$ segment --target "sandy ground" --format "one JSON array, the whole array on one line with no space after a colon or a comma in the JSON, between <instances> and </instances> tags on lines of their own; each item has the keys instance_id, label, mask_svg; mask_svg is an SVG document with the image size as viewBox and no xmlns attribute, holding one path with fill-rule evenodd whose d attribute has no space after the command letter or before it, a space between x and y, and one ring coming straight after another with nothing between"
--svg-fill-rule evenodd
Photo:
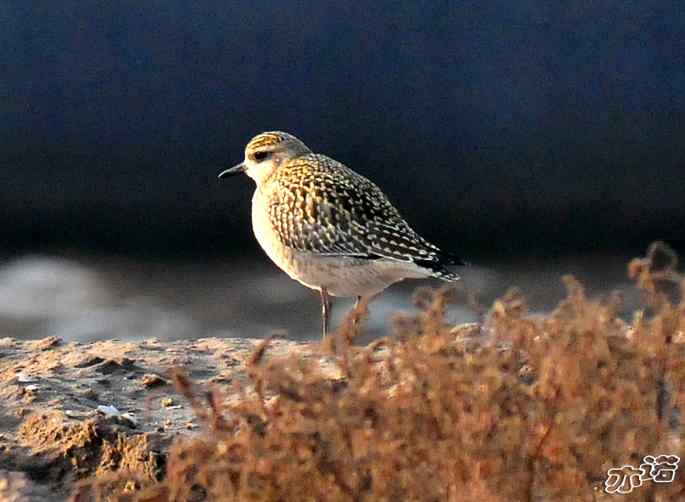
<instances>
[{"instance_id":1,"label":"sandy ground","mask_svg":"<svg viewBox=\"0 0 685 502\"><path fill-rule=\"evenodd\" d=\"M74 481L95 474L101 475L121 469L130 469L147 478L154 479L161 476L168 447L176 436L196 433L199 429L191 406L176 393L168 375L171 368L181 368L193 381L201 381L205 389L214 386L230 387L235 380L246 382L245 365L260 340L252 339L205 339L165 342L155 339L140 341L107 340L88 343L64 342L56 337L33 341L22 341L11 338L0 339L0 500L48 500L44 496L49 493L65 498ZM270 356L298 352L304 357L312 357L311 345L275 339L269 351Z\"/></svg>"}]
</instances>

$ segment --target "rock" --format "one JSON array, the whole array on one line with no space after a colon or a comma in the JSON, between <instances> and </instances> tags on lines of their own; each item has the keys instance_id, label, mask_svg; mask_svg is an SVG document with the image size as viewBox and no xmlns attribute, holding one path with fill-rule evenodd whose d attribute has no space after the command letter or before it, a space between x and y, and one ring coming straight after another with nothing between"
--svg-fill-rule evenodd
<instances>
[{"instance_id":1,"label":"rock","mask_svg":"<svg viewBox=\"0 0 685 502\"><path fill-rule=\"evenodd\" d=\"M48 350L61 344L63 341L61 338L53 336L49 336L43 339L33 342L33 346L39 350Z\"/></svg>"},{"instance_id":2,"label":"rock","mask_svg":"<svg viewBox=\"0 0 685 502\"><path fill-rule=\"evenodd\" d=\"M132 368L134 364L132 360L125 357L117 359L110 359L96 366L96 370L99 372L107 375L116 372L126 370Z\"/></svg>"},{"instance_id":3,"label":"rock","mask_svg":"<svg viewBox=\"0 0 685 502\"><path fill-rule=\"evenodd\" d=\"M75 367L80 368L84 368L96 365L101 363L104 362L104 359L98 356L91 356L93 357L89 357L85 358L81 361L76 364L75 363Z\"/></svg>"},{"instance_id":4,"label":"rock","mask_svg":"<svg viewBox=\"0 0 685 502\"><path fill-rule=\"evenodd\" d=\"M167 381L159 376L154 374L146 374L142 377L141 381L144 387L148 388L152 388L161 386L168 385Z\"/></svg>"}]
</instances>

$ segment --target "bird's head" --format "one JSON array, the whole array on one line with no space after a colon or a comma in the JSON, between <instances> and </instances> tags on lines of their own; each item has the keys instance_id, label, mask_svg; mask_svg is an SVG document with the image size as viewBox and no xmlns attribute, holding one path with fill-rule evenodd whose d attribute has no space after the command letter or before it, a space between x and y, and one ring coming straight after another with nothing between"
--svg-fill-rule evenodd
<instances>
[{"instance_id":1,"label":"bird's head","mask_svg":"<svg viewBox=\"0 0 685 502\"><path fill-rule=\"evenodd\" d=\"M298 138L288 133L277 131L272 131L259 134L251 139L245 148L244 161L237 165L220 173L219 178L221 179L242 173L248 174L259 186L274 174L281 165L292 159L312 151Z\"/></svg>"}]
</instances>

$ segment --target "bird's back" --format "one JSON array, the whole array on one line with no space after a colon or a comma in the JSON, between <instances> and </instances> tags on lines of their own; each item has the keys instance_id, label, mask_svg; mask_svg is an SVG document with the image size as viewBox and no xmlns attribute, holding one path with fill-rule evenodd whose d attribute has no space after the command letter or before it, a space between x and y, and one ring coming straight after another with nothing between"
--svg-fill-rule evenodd
<instances>
[{"instance_id":1,"label":"bird's back","mask_svg":"<svg viewBox=\"0 0 685 502\"><path fill-rule=\"evenodd\" d=\"M373 260L381 259L413 263L430 271L436 276L448 280L455 280L459 277L446 270L445 265L461 264L460 260L426 241L413 230L389 201L378 186L339 162L324 155L308 153L289 160L278 168L264 190L263 209L276 239L286 248L318 256L334 256Z\"/></svg>"}]
</instances>

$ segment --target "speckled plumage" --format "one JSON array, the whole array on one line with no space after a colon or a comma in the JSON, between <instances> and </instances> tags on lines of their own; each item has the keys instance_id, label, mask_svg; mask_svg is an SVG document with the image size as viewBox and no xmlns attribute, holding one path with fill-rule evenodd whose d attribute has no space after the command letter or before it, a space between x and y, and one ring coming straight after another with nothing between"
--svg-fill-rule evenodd
<instances>
[{"instance_id":1,"label":"speckled plumage","mask_svg":"<svg viewBox=\"0 0 685 502\"><path fill-rule=\"evenodd\" d=\"M270 221L283 244L299 251L328 256L350 256L369 259L383 258L397 260L418 262L447 277L451 273L441 268L443 255L440 250L418 235L404 220L382 192L375 184L338 162L324 155L308 153L298 157L281 166L275 174L272 183L276 184L277 189L271 192L266 203Z\"/></svg>"},{"instance_id":2,"label":"speckled plumage","mask_svg":"<svg viewBox=\"0 0 685 502\"><path fill-rule=\"evenodd\" d=\"M257 182L257 186L252 203L253 228L258 241L272 260L290 276L307 286L335 296L373 296L393 283L406 278L436 277L448 281L455 281L460 278L445 266L463 264L457 257L428 242L414 231L374 183L339 162L324 155L312 153L306 145L290 134L274 131L255 136L246 146L244 163L222 174L244 171Z\"/></svg>"}]
</instances>

